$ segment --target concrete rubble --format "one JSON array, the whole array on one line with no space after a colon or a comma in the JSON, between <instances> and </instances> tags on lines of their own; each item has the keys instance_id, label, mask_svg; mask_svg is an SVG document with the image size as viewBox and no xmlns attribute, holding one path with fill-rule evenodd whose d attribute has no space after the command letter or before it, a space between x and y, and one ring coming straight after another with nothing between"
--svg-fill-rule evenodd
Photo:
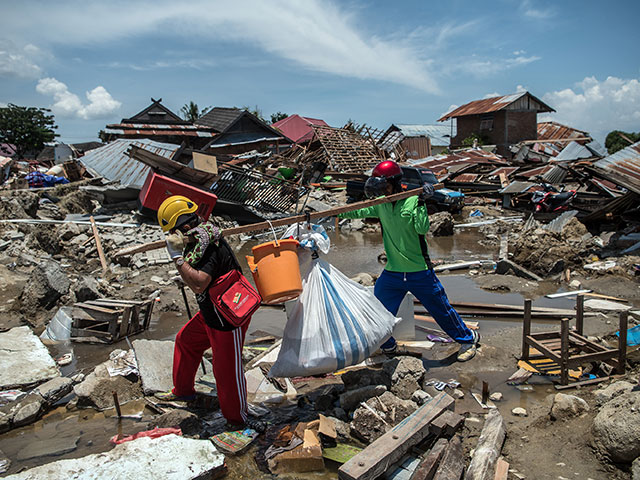
<instances>
[{"instance_id":1,"label":"concrete rubble","mask_svg":"<svg viewBox=\"0 0 640 480\"><path fill-rule=\"evenodd\" d=\"M76 459L60 460L5 477L8 480L42 480L54 478L64 478L82 480L96 480L106 478L117 478L125 480L137 480L150 477L180 480L211 478L224 472L224 455L218 452L209 440L197 440L170 435L155 439L142 438L116 446L113 450Z\"/></svg>"},{"instance_id":2,"label":"concrete rubble","mask_svg":"<svg viewBox=\"0 0 640 480\"><path fill-rule=\"evenodd\" d=\"M522 305L507 305L501 292L536 299L551 292L585 290L595 296L584 298L585 311L595 312L586 323L589 341L616 348L620 311L629 313L629 329L638 323L639 222L625 213L638 204L634 196L622 210L608 204L629 194L614 184L580 191L586 199L576 211L534 213L531 190L509 193L522 182L534 183L526 170L539 167L539 161L507 159L489 152L490 162L476 148L428 159L429 167L448 188L465 190L465 207L459 212L430 206L430 250L437 274L446 282L448 274L464 277L459 291L447 289L452 301L477 302L461 310L465 321L483 333L477 357L465 365L454 362L458 347L422 311L416 310L415 334L395 356L379 356L334 375L274 380L265 374L278 355L271 341L244 346L250 417L265 423L267 430L240 461L249 468L248 478L259 478L271 470L285 477L307 469L326 469L330 456L372 454L409 422L415 437L403 457L387 463L384 478L406 478L432 461L432 477L461 468L480 469L468 478L493 478L500 467L511 478L592 478L629 478L640 477L638 370L640 355L637 345L627 345L626 374L608 378L616 373L605 362L587 362L570 382L588 379L603 382L549 395L557 375L535 375L540 382L508 381L520 353ZM131 197L117 204L106 200L121 187L111 180L87 179L45 191L5 190L0 195L0 220L26 222L0 224L0 287L6 298L0 314L0 433L27 426L18 432L30 441L18 451L7 451L15 432L0 436L0 473L8 469L11 478L149 478L205 478L223 474L225 458L208 439L227 428L219 409L209 351L197 373L195 402L161 401L154 394L172 389L173 336L187 319L183 300L172 279L177 273L163 248L124 256L115 254L122 248L165 239L154 218L144 217ZM256 221L307 210L317 212L347 204L345 185L381 159L359 159L358 171L332 171L331 147L317 142L301 151L298 147L276 154L224 158L242 164L242 169L258 174L275 174L282 167L293 169L293 186L309 193L275 214L266 201L256 205L241 204L243 213ZM75 321L74 304L110 298L156 301L151 330L142 335L130 335L112 347L83 344L91 338L37 336L63 318L69 331ZM354 239L373 263L386 261L379 239L379 223L357 219L324 222L329 234ZM183 436L138 439L112 447L95 429L114 430L112 420L122 427L123 436L152 428L180 428ZM591 184L593 171L584 168L589 161L567 167L568 184ZM251 232L227 238L237 252L270 237ZM380 268L350 274L354 282L373 288ZM446 397L447 406L420 425L415 413L430 411ZM444 161L464 154L483 161L470 160L459 172ZM578 443L559 465L549 461L566 443ZM103 267L88 215L93 214L107 265ZM464 289L473 281L488 298L484 306ZM222 229L238 226L236 214L214 217ZM31 435L49 422L61 428L54 437ZM482 324L482 319L503 319L518 309L509 327ZM266 448L292 448L278 454L276 463L265 457ZM507 165L516 169L501 176L490 172ZM189 163L191 152L186 148L175 161ZM463 171L478 178L466 184L457 176ZM573 318L572 296L562 314ZM463 231L467 244L451 251ZM18 166L9 184L25 176ZM99 447L102 453L84 456L88 447ZM291 434L275 440L286 424ZM79 417L62 426L65 415ZM312 184L301 178L314 171ZM316 173L318 158L327 164ZM86 438L84 420L93 438ZM492 314L481 313L490 304Z\"/></svg>"}]
</instances>

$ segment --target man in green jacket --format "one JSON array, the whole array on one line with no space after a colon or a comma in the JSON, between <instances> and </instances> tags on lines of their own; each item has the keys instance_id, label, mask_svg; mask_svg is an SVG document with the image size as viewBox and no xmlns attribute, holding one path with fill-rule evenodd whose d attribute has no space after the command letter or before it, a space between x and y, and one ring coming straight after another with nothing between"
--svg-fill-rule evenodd
<instances>
[{"instance_id":1,"label":"man in green jacket","mask_svg":"<svg viewBox=\"0 0 640 480\"><path fill-rule=\"evenodd\" d=\"M468 361L475 355L479 337L478 333L469 329L449 302L443 287L434 272L428 254L425 238L429 228L429 220L425 202L433 193L433 187L426 183L420 195L390 203L372 206L338 215L342 218L378 218L382 226L383 242L388 262L375 285L374 294L392 314L396 315L400 305L407 292L411 292L431 314L441 328L455 341L461 344L457 361ZM384 161L375 167L371 178L367 180L365 191L369 197L401 192L402 171L400 167L395 161ZM393 353L397 347L395 337L391 337L380 347L384 353Z\"/></svg>"}]
</instances>

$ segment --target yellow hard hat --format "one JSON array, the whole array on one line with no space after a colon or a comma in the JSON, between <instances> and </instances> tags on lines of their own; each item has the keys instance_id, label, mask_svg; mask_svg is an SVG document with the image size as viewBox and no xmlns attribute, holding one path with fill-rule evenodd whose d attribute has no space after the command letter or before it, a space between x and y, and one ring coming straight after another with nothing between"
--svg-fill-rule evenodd
<instances>
[{"instance_id":1,"label":"yellow hard hat","mask_svg":"<svg viewBox=\"0 0 640 480\"><path fill-rule=\"evenodd\" d=\"M165 199L159 208L157 214L158 222L161 227L163 232L167 232L175 228L177 220L181 215L195 212L199 208L196 204L185 196L175 195Z\"/></svg>"}]
</instances>

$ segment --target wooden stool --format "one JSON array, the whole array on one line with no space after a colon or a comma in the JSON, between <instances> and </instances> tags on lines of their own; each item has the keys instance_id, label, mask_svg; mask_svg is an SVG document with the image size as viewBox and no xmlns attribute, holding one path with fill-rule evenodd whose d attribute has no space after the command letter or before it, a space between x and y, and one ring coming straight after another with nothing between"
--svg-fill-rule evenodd
<instances>
[{"instance_id":1,"label":"wooden stool","mask_svg":"<svg viewBox=\"0 0 640 480\"><path fill-rule=\"evenodd\" d=\"M569 318L561 319L561 331L545 332L531 334L531 299L525 299L522 346L522 360L549 359L556 362L560 368L560 385L567 385L569 378L569 369L593 361L603 361L616 369L618 374L624 374L626 357L628 317L628 312L621 312L619 316L619 333L618 348L614 349L608 348L589 341L583 334L584 320L584 298L581 294L577 297L576 314L576 331L570 331ZM535 348L541 355L530 356L530 347Z\"/></svg>"}]
</instances>

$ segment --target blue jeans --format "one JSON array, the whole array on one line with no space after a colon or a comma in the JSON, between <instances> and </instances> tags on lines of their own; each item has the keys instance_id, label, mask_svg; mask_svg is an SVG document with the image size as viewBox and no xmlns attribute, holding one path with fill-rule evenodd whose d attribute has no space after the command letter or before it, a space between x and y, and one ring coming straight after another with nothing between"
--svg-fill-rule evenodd
<instances>
[{"instance_id":1,"label":"blue jeans","mask_svg":"<svg viewBox=\"0 0 640 480\"><path fill-rule=\"evenodd\" d=\"M374 294L391 313L396 315L400 305L407 292L411 292L424 306L442 329L455 341L459 343L473 343L473 334L464 323L459 315L450 304L444 289L432 269L416 272L391 272L384 270L375 284ZM381 348L391 348L395 343L395 339L392 337L383 344Z\"/></svg>"}]
</instances>

